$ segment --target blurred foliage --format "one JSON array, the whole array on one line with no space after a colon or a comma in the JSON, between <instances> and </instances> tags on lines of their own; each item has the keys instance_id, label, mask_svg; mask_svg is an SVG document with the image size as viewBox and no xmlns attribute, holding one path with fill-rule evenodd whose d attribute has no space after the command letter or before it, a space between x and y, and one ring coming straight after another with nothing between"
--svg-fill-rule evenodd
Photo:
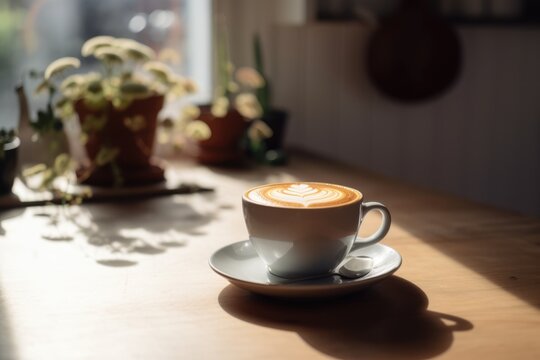
<instances>
[{"instance_id":1,"label":"blurred foliage","mask_svg":"<svg viewBox=\"0 0 540 360\"><path fill-rule=\"evenodd\" d=\"M14 52L18 45L16 41L15 42L17 32L22 22L24 14L24 10L15 8L9 6L6 1L0 1L0 71L4 71L4 69L10 69L14 59Z\"/></svg>"},{"instance_id":2,"label":"blurred foliage","mask_svg":"<svg viewBox=\"0 0 540 360\"><path fill-rule=\"evenodd\" d=\"M4 146L9 143L13 141L16 137L17 135L15 130L11 129L7 130L2 128L1 130L0 128L0 159L1 161L4 157Z\"/></svg>"}]
</instances>

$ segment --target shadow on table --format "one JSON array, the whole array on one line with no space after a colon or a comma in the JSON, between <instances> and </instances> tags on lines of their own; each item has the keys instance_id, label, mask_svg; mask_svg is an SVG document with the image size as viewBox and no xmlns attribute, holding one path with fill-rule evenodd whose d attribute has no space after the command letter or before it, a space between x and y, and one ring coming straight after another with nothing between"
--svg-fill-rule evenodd
<instances>
[{"instance_id":1,"label":"shadow on table","mask_svg":"<svg viewBox=\"0 0 540 360\"><path fill-rule=\"evenodd\" d=\"M83 239L87 254L95 258L96 262L104 266L117 267L125 267L137 264L136 255L157 255L163 253L168 249L186 246L189 239L206 234L201 228L216 218L220 209L218 205L201 210L192 204L195 198L200 202L213 204L214 196L211 192L207 194L182 195L180 200L174 196L164 198L124 203L111 203L95 205L91 204L82 206L75 209L64 209L57 207L54 211L59 211L52 216L46 213L40 215L48 217L48 230L54 230L47 234L41 234L44 239L52 241L71 241L77 239ZM61 211L67 212L62 215Z\"/></svg>"},{"instance_id":2,"label":"shadow on table","mask_svg":"<svg viewBox=\"0 0 540 360\"><path fill-rule=\"evenodd\" d=\"M17 353L14 342L10 327L10 323L6 309L0 301L0 359L17 359ZM2 299L2 293L0 288L0 300Z\"/></svg>"},{"instance_id":3,"label":"shadow on table","mask_svg":"<svg viewBox=\"0 0 540 360\"><path fill-rule=\"evenodd\" d=\"M24 213L24 209L18 208L14 209L4 210L0 210L0 236L5 235L6 231L3 226L3 221L19 216Z\"/></svg>"},{"instance_id":4,"label":"shadow on table","mask_svg":"<svg viewBox=\"0 0 540 360\"><path fill-rule=\"evenodd\" d=\"M534 306L540 307L540 298L538 290L538 276L540 249L540 223L538 219L529 218L477 205L472 206L464 201L448 201L444 204L437 204L439 207L436 212L427 207L425 211L413 210L412 204L407 210L407 204L403 202L401 211L394 211L394 219L396 224L419 239L486 278L501 288ZM432 204L437 200L433 197Z\"/></svg>"},{"instance_id":5,"label":"shadow on table","mask_svg":"<svg viewBox=\"0 0 540 360\"><path fill-rule=\"evenodd\" d=\"M0 359L17 359L17 354L10 326L10 320L5 305L2 300L3 299L2 290L2 284L0 284ZM0 241L4 240L1 238L6 232L1 222L20 215L24 212L24 209L12 209L10 210L6 210L0 211Z\"/></svg>"},{"instance_id":6,"label":"shadow on table","mask_svg":"<svg viewBox=\"0 0 540 360\"><path fill-rule=\"evenodd\" d=\"M342 359L373 358L396 359L427 359L443 353L452 346L454 331L464 331L472 329L473 325L467 320L454 316L427 310L428 298L422 290L410 282L396 276L392 276L386 280L354 295L325 301L295 301L275 299L254 295L230 285L223 289L218 298L220 306L229 314L244 321L262 326L295 332L309 345L325 354Z\"/></svg>"},{"instance_id":7,"label":"shadow on table","mask_svg":"<svg viewBox=\"0 0 540 360\"><path fill-rule=\"evenodd\" d=\"M510 294L514 295L533 306L540 308L539 274L540 242L540 219L525 216L452 196L436 191L409 184L362 170L357 170L309 155L303 154L294 169L286 169L291 176L299 178L309 178L357 187L365 194L368 201L374 200L383 202L391 210L393 223L423 242L475 272ZM388 236L399 252L400 242L391 229ZM408 261L421 263L421 258L408 257Z\"/></svg>"}]
</instances>

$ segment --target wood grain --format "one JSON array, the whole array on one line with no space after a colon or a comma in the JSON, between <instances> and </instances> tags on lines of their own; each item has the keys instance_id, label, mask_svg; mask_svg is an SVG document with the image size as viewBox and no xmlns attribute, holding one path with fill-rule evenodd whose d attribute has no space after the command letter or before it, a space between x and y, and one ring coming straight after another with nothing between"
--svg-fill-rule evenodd
<instances>
[{"instance_id":1,"label":"wood grain","mask_svg":"<svg viewBox=\"0 0 540 360\"><path fill-rule=\"evenodd\" d=\"M214 193L174 196L127 204L93 204L61 211L53 206L0 213L0 359L318 359L331 358L354 359L426 359L430 358L467 359L540 359L538 339L540 320L540 221L424 190L308 156L293 156L289 167L251 170L228 170L199 167L187 161L177 161L169 176L217 189ZM286 302L253 296L232 286L209 269L206 261L214 251L224 245L246 238L240 200L243 190L262 183L305 178L339 183L359 188L368 199L384 202L393 214L393 227L383 242L399 251L405 259L402 268L391 278L356 295L324 302ZM377 226L378 217L369 215L361 232L369 232Z\"/></svg>"}]
</instances>

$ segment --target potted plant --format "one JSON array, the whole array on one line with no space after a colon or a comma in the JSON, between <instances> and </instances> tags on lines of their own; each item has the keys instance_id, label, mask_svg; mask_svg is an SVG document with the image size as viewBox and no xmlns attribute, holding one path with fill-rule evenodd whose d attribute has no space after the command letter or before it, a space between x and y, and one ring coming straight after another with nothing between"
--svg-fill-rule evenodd
<instances>
[{"instance_id":1,"label":"potted plant","mask_svg":"<svg viewBox=\"0 0 540 360\"><path fill-rule=\"evenodd\" d=\"M80 67L80 60L72 57L61 58L53 62L46 68L36 92L47 92L49 99L47 109L38 113L38 118L33 125L38 132L59 131L77 114L80 130L77 141L84 146L86 157L78 160L77 179L82 183L101 186L138 185L164 181L164 171L152 158L155 135L158 124L158 114L162 108L166 97L180 97L194 92L196 88L192 81L174 73L168 65L156 60L156 53L147 46L130 39L121 39L108 36L98 36L83 43L81 54L85 57L95 57L102 65L101 71L65 76L67 72Z\"/></svg>"},{"instance_id":2,"label":"potted plant","mask_svg":"<svg viewBox=\"0 0 540 360\"><path fill-rule=\"evenodd\" d=\"M285 163L286 159L286 155L283 149L283 140L285 133L288 115L286 111L275 108L271 106L271 87L265 72L262 47L258 33L254 38L253 44L255 68L263 79L262 85L256 89L257 100L261 106L261 119L273 135L269 137L258 135L259 129L256 127L249 130L253 133L249 137L249 152L258 162L276 165Z\"/></svg>"},{"instance_id":3,"label":"potted plant","mask_svg":"<svg viewBox=\"0 0 540 360\"><path fill-rule=\"evenodd\" d=\"M245 155L244 143L246 138L256 133L257 136L268 137L272 135L270 129L258 120L263 112L255 94L256 90L264 85L264 79L255 69L243 67L236 70L230 60L226 27L222 18L216 25L215 44L214 71L216 82L212 104L201 106L199 119L208 126L210 136L206 139L198 140L196 157L201 163L210 164L237 164L241 162ZM252 128L256 131L247 132L248 128Z\"/></svg>"},{"instance_id":4,"label":"potted plant","mask_svg":"<svg viewBox=\"0 0 540 360\"><path fill-rule=\"evenodd\" d=\"M5 194L10 193L15 179L17 170L18 150L20 143L20 141L13 129L9 130L4 129L0 129L0 194Z\"/></svg>"}]
</instances>

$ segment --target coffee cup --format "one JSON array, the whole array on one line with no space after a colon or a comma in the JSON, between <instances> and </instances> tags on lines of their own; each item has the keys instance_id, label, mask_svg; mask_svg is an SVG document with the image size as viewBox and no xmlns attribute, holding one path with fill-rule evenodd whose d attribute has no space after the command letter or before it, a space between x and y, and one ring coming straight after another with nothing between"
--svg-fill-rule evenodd
<instances>
[{"instance_id":1,"label":"coffee cup","mask_svg":"<svg viewBox=\"0 0 540 360\"><path fill-rule=\"evenodd\" d=\"M383 204L375 202L363 202L362 192L349 187L327 183L311 182L288 182L263 185L251 189L245 192L242 199L244 216L251 243L259 256L266 264L269 272L274 275L286 278L300 278L328 273L334 270L345 258L348 254L357 249L375 244L387 234L391 223L391 217L388 210ZM373 234L365 238L357 236L360 225L366 213L373 210L378 211L382 216L381 225Z\"/></svg>"}]
</instances>

